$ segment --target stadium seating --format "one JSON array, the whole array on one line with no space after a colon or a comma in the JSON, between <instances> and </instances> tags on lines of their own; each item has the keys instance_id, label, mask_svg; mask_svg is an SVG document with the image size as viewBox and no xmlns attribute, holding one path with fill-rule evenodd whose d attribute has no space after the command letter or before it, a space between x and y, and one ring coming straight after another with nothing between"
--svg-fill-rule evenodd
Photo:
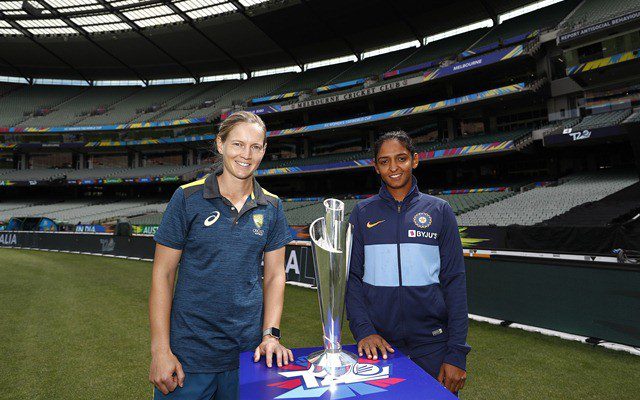
<instances>
[{"instance_id":1,"label":"stadium seating","mask_svg":"<svg viewBox=\"0 0 640 400\"><path fill-rule=\"evenodd\" d=\"M356 63L352 63L350 67L346 71L330 80L327 84L339 83L367 77L376 76L393 69L404 60L413 54L417 50L414 48L410 48L402 50L388 53L368 58Z\"/></svg>"},{"instance_id":2,"label":"stadium seating","mask_svg":"<svg viewBox=\"0 0 640 400\"><path fill-rule=\"evenodd\" d=\"M324 214L325 208L321 200L310 204L285 211L288 223L293 226L301 226L308 225L315 220ZM345 217L347 220L351 212L359 200L353 199L345 199L341 201L345 202Z\"/></svg>"},{"instance_id":3,"label":"stadium seating","mask_svg":"<svg viewBox=\"0 0 640 400\"><path fill-rule=\"evenodd\" d=\"M191 175L198 171L204 170L210 167L209 163L189 166L175 165L163 165L132 168L101 168L76 170L72 169L38 169L16 170L0 170L0 180L19 181L26 181L31 180L44 181L58 179L78 180L87 179L119 178L123 179L128 178L175 176Z\"/></svg>"},{"instance_id":4,"label":"stadium seating","mask_svg":"<svg viewBox=\"0 0 640 400\"><path fill-rule=\"evenodd\" d=\"M626 123L629 123L640 122L640 109L635 109L633 113L622 122Z\"/></svg>"},{"instance_id":5,"label":"stadium seating","mask_svg":"<svg viewBox=\"0 0 640 400\"><path fill-rule=\"evenodd\" d=\"M86 89L86 87L73 86L21 85L20 88L14 90L6 94L1 98L2 106L0 109L0 126L15 126L27 119L38 109L50 109L77 95Z\"/></svg>"},{"instance_id":6,"label":"stadium seating","mask_svg":"<svg viewBox=\"0 0 640 400\"><path fill-rule=\"evenodd\" d=\"M640 184L637 183L610 195L598 201L590 202L577 206L564 213L542 222L541 225L550 226L606 226L623 216L627 215L629 219L640 212Z\"/></svg>"},{"instance_id":7,"label":"stadium seating","mask_svg":"<svg viewBox=\"0 0 640 400\"><path fill-rule=\"evenodd\" d=\"M280 87L277 94L297 91L311 90L327 83L337 77L346 70L351 67L351 63L342 63L334 65L311 69L295 75L291 80Z\"/></svg>"},{"instance_id":8,"label":"stadium seating","mask_svg":"<svg viewBox=\"0 0 640 400\"><path fill-rule=\"evenodd\" d=\"M439 194L435 196L445 200L450 204L455 214L457 215L474 210L483 206L497 202L514 195L516 193L509 191L497 191L495 192L483 192L460 194L453 194L449 195Z\"/></svg>"},{"instance_id":9,"label":"stadium seating","mask_svg":"<svg viewBox=\"0 0 640 400\"><path fill-rule=\"evenodd\" d=\"M144 200L86 200L50 201L46 204L34 205L25 202L22 207L5 211L0 210L0 221L4 220L8 220L13 217L44 217L49 218L55 221L76 224L80 223L88 224L117 219L121 217L162 212L166 209L166 202L152 199L146 199Z\"/></svg>"},{"instance_id":10,"label":"stadium seating","mask_svg":"<svg viewBox=\"0 0 640 400\"><path fill-rule=\"evenodd\" d=\"M488 32L488 29L480 29L433 42L419 48L412 54L396 66L395 69L407 67L431 61L437 61L444 58L453 57L471 46L481 37Z\"/></svg>"},{"instance_id":11,"label":"stadium seating","mask_svg":"<svg viewBox=\"0 0 640 400\"><path fill-rule=\"evenodd\" d=\"M578 6L573 14L562 23L562 30L565 31L573 30L595 24L626 13L640 9L640 4L635 0L602 1L598 0L586 0Z\"/></svg>"},{"instance_id":12,"label":"stadium seating","mask_svg":"<svg viewBox=\"0 0 640 400\"><path fill-rule=\"evenodd\" d=\"M237 87L241 82L237 80L207 83L196 85L189 85L189 89L180 93L174 97L166 101L158 111L140 114L130 122L143 122L172 120L184 118L196 108L203 105L208 102L213 102L225 93Z\"/></svg>"},{"instance_id":13,"label":"stadium seating","mask_svg":"<svg viewBox=\"0 0 640 400\"><path fill-rule=\"evenodd\" d=\"M128 218L128 221L133 225L158 225L162 222L163 212L157 212L139 216Z\"/></svg>"},{"instance_id":14,"label":"stadium seating","mask_svg":"<svg viewBox=\"0 0 640 400\"><path fill-rule=\"evenodd\" d=\"M477 48L497 42L503 41L519 35L531 32L537 29L555 28L560 21L573 10L580 0L566 0L561 2L512 19L506 20L501 24L497 25L479 41L473 47Z\"/></svg>"},{"instance_id":15,"label":"stadium seating","mask_svg":"<svg viewBox=\"0 0 640 400\"><path fill-rule=\"evenodd\" d=\"M0 180L21 181L37 180L41 181L57 179L63 179L71 169L27 169L25 170L0 170Z\"/></svg>"},{"instance_id":16,"label":"stadium seating","mask_svg":"<svg viewBox=\"0 0 640 400\"><path fill-rule=\"evenodd\" d=\"M155 104L163 105L170 100L175 98L182 94L191 92L195 87L195 85L163 85L159 86L151 86L139 90L133 95L111 106L105 114L88 117L74 124L80 126L105 125L115 123L124 123L133 121L139 113L138 110L145 109Z\"/></svg>"},{"instance_id":17,"label":"stadium seating","mask_svg":"<svg viewBox=\"0 0 640 400\"><path fill-rule=\"evenodd\" d=\"M373 158L373 152L368 149L363 151L334 153L308 157L309 158L292 158L277 160L263 160L259 169L282 168L311 165L318 165ZM512 132L495 134L473 135L461 137L448 141L440 141L424 143L420 143L415 146L418 151L430 151L476 145L480 144L515 140L529 133L529 130L520 130Z\"/></svg>"},{"instance_id":18,"label":"stadium seating","mask_svg":"<svg viewBox=\"0 0 640 400\"><path fill-rule=\"evenodd\" d=\"M227 92L216 100L215 108L207 109L206 108L198 109L189 114L188 117L200 117L213 114L214 110L218 112L225 108L232 108L234 102L242 103L247 101L252 98L264 96L271 94L276 94L281 92L281 86L285 83L293 78L294 74L290 73L280 74L254 78L244 81L233 90Z\"/></svg>"},{"instance_id":19,"label":"stadium seating","mask_svg":"<svg viewBox=\"0 0 640 400\"><path fill-rule=\"evenodd\" d=\"M107 109L113 104L134 93L142 89L138 87L94 87L83 91L76 96L58 105L48 114L44 116L34 116L19 124L22 126L39 127L62 126L71 126L90 115L94 111L100 107ZM123 119L122 122L127 122Z\"/></svg>"},{"instance_id":20,"label":"stadium seating","mask_svg":"<svg viewBox=\"0 0 640 400\"><path fill-rule=\"evenodd\" d=\"M562 183L556 186L548 186L533 189L466 213L461 214L457 218L460 226L490 225L505 226L514 224L521 225L533 225L549 219L565 212L576 206L592 201L596 201L638 182L637 174L630 171L610 171L606 170L592 173L581 173L570 176Z\"/></svg>"},{"instance_id":21,"label":"stadium seating","mask_svg":"<svg viewBox=\"0 0 640 400\"><path fill-rule=\"evenodd\" d=\"M626 110L621 110L608 112L589 115L585 117L577 124L573 126L573 131L578 131L588 129L593 129L610 126L618 125L630 115L631 115L631 108Z\"/></svg>"}]
</instances>

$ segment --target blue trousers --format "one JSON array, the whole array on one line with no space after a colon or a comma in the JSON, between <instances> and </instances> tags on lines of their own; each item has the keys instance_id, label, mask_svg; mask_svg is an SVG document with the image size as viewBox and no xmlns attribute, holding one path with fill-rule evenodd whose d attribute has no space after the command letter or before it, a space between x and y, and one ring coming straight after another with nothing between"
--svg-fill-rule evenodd
<instances>
[{"instance_id":1,"label":"blue trousers","mask_svg":"<svg viewBox=\"0 0 640 400\"><path fill-rule=\"evenodd\" d=\"M239 396L239 372L237 368L236 370L217 373L185 373L184 388L177 387L174 391L164 396L156 387L154 390L154 400L233 400L237 400Z\"/></svg>"},{"instance_id":2,"label":"blue trousers","mask_svg":"<svg viewBox=\"0 0 640 400\"><path fill-rule=\"evenodd\" d=\"M413 362L414 362L435 379L437 379L446 354L446 343L435 343L429 345L409 348L401 344L398 348L405 354L417 353L419 355L410 357ZM453 394L458 396L458 392Z\"/></svg>"},{"instance_id":3,"label":"blue trousers","mask_svg":"<svg viewBox=\"0 0 640 400\"><path fill-rule=\"evenodd\" d=\"M441 367L443 363L446 352L446 345L432 347L427 354L416 357L411 357L412 362L413 361L425 371L435 379L437 379Z\"/></svg>"}]
</instances>

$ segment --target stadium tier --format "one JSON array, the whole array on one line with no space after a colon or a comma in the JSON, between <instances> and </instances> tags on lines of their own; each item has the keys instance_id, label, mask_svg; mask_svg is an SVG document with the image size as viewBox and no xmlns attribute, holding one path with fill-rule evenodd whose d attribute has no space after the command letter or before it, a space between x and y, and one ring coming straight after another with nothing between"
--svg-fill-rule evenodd
<instances>
[{"instance_id":1,"label":"stadium tier","mask_svg":"<svg viewBox=\"0 0 640 400\"><path fill-rule=\"evenodd\" d=\"M572 208L566 212L541 223L541 225L548 226L589 226L594 227L607 226L629 220L640 213L640 183L636 183L619 191L605 197L598 201L590 201Z\"/></svg>"},{"instance_id":2,"label":"stadium tier","mask_svg":"<svg viewBox=\"0 0 640 400\"><path fill-rule=\"evenodd\" d=\"M429 43L416 50L408 57L396 66L396 69L404 68L429 62L438 62L442 59L455 56L471 46L480 38L490 30L485 29L483 30L478 30L465 33Z\"/></svg>"},{"instance_id":3,"label":"stadium tier","mask_svg":"<svg viewBox=\"0 0 640 400\"><path fill-rule=\"evenodd\" d=\"M535 31L550 28L555 28L558 24L565 17L580 3L580 0L566 0L555 4L532 12L521 16L509 19L494 27L480 40L475 44L472 50L495 43L499 44L518 35L529 34Z\"/></svg>"},{"instance_id":4,"label":"stadium tier","mask_svg":"<svg viewBox=\"0 0 640 400\"><path fill-rule=\"evenodd\" d=\"M3 95L0 99L0 125L5 126L15 126L26 120L35 114L42 114L81 93L86 88L71 86L49 86L27 85L20 85L20 87Z\"/></svg>"},{"instance_id":5,"label":"stadium tier","mask_svg":"<svg viewBox=\"0 0 640 400\"><path fill-rule=\"evenodd\" d=\"M623 110L601 113L589 115L585 117L577 124L573 126L573 130L593 129L617 125L624 121L627 117L631 115L631 108L626 110Z\"/></svg>"},{"instance_id":6,"label":"stadium tier","mask_svg":"<svg viewBox=\"0 0 640 400\"><path fill-rule=\"evenodd\" d=\"M581 173L567 177L561 184L536 188L469 212L464 213L458 216L458 223L463 226L490 225L504 226L511 225L532 225L543 222L568 211L574 207L588 202L597 201L634 184L638 182L638 174L631 171L601 171L596 173Z\"/></svg>"},{"instance_id":7,"label":"stadium tier","mask_svg":"<svg viewBox=\"0 0 640 400\"><path fill-rule=\"evenodd\" d=\"M91 200L93 201L83 200L62 201L52 204L32 205L25 203L21 207L8 210L0 210L0 220L8 220L11 218L34 217L42 217L49 218L55 221L63 222L73 224L77 224L81 223L88 224L112 221L123 217L162 212L166 209L166 202L149 199L147 200Z\"/></svg>"},{"instance_id":8,"label":"stadium tier","mask_svg":"<svg viewBox=\"0 0 640 400\"><path fill-rule=\"evenodd\" d=\"M352 63L350 67L339 75L338 75L326 83L328 84L332 84L349 81L361 78L365 78L373 76L377 76L395 68L399 64L413 53L415 52L415 48L411 48L371 57L355 63Z\"/></svg>"},{"instance_id":9,"label":"stadium tier","mask_svg":"<svg viewBox=\"0 0 640 400\"><path fill-rule=\"evenodd\" d=\"M65 180L78 180L101 179L111 178L116 179L147 177L155 177L176 176L181 177L187 175L190 177L194 172L207 169L210 165L205 164L201 165L186 166L176 165L167 165L151 166L131 168L106 168L84 169L75 170L73 169L37 169L15 170L0 170L0 180L9 181L42 181Z\"/></svg>"},{"instance_id":10,"label":"stadium tier","mask_svg":"<svg viewBox=\"0 0 640 400\"><path fill-rule=\"evenodd\" d=\"M627 118L624 121L624 123L629 123L640 122L640 109L635 109L633 113Z\"/></svg>"},{"instance_id":11,"label":"stadium tier","mask_svg":"<svg viewBox=\"0 0 640 400\"><path fill-rule=\"evenodd\" d=\"M209 81L205 79L147 80L144 86L76 86L0 83L0 124L11 128L0 128L0 185L13 195L30 187L71 188L79 193L94 189L115 198L143 183L166 201L169 190L210 170L211 148L218 122L235 110L246 109L262 116L268 128L268 148L256 175L283 190L283 197L326 196L319 180L306 181L306 173L327 179L327 191L345 196L372 191L376 180L364 177L371 166L375 139L386 130L405 129L414 139L421 163L416 172L430 187L479 187L484 184L517 182L555 181L573 171L593 171L605 168L629 168L634 162L632 139L639 120L640 92L632 72L638 58L627 56L608 62L597 61L599 72L591 75L588 68L569 71L564 57L574 53L581 64L598 56L599 48L561 48L557 32L588 14L591 21L603 18L601 2L566 0L504 20L508 7L497 14L493 25L456 33L423 37L421 46L386 52L379 46L356 46L358 62L344 62L289 73L293 51L284 63L267 61L242 70L251 78ZM481 214L500 204L530 207L522 201L552 188L539 188L519 195L509 190L479 194L445 195L460 218L482 217L467 223L491 224L493 216ZM632 53L640 37L633 29L616 42L621 54ZM292 202L285 206L295 222L319 203ZM624 2L609 11L622 15L633 7ZM525 212L523 221L495 220L499 223L536 224ZM121 216L138 217L136 205L128 206ZM296 60L296 69L319 59L315 54L309 59ZM341 173L353 180L353 187L340 182ZM85 216L102 221L97 209ZM557 214L540 214L543 222ZM64 218L87 221L84 215ZM375 56L362 56L373 48ZM601 144L612 149L600 153ZM236 59L245 62L248 54ZM557 187L570 188L569 182Z\"/></svg>"},{"instance_id":12,"label":"stadium tier","mask_svg":"<svg viewBox=\"0 0 640 400\"><path fill-rule=\"evenodd\" d=\"M412 66L429 61L435 66L443 59L453 59L487 33L488 29L458 35L430 43L417 49L411 48L370 57L355 63L346 63L312 69L298 74L288 73L248 79L244 81L234 80L208 83L138 87L96 87L32 86L40 89L33 90L29 85L19 85L4 96L0 93L0 101L7 102L6 114L0 111L0 126L12 127L95 126L156 121L168 121L186 118L211 117L220 114L221 110L244 104L251 104L252 99L273 95L277 99L288 92L299 91L311 91L319 87L382 75L386 72ZM286 103L286 97L279 102Z\"/></svg>"},{"instance_id":13,"label":"stadium tier","mask_svg":"<svg viewBox=\"0 0 640 400\"><path fill-rule=\"evenodd\" d=\"M635 11L640 10L640 6L636 0L603 1L599 0L584 0L578 6L572 14L562 23L562 29L566 31L578 29L582 27L590 26L609 19Z\"/></svg>"},{"instance_id":14,"label":"stadium tier","mask_svg":"<svg viewBox=\"0 0 640 400\"><path fill-rule=\"evenodd\" d=\"M295 74L290 81L281 86L278 91L280 93L285 93L299 91L309 91L313 89L324 85L331 81L338 78L341 74L351 67L351 63L342 63L329 66L310 69L302 73Z\"/></svg>"}]
</instances>

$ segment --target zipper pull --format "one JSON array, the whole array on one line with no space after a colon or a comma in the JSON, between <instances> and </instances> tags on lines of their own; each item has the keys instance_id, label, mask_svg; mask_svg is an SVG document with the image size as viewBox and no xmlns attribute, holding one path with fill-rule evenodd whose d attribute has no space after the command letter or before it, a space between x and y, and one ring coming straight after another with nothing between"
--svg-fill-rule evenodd
<instances>
[{"instance_id":1,"label":"zipper pull","mask_svg":"<svg viewBox=\"0 0 640 400\"><path fill-rule=\"evenodd\" d=\"M402 212L401 211L401 204L398 204L397 209L398 209L398 213Z\"/></svg>"}]
</instances>

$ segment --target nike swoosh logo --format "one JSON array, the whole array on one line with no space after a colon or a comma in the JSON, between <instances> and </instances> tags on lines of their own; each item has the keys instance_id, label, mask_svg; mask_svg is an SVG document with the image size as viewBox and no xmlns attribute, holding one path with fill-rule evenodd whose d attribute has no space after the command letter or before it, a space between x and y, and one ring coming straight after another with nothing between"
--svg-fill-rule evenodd
<instances>
[{"instance_id":1,"label":"nike swoosh logo","mask_svg":"<svg viewBox=\"0 0 640 400\"><path fill-rule=\"evenodd\" d=\"M376 226L384 222L385 222L385 220L381 220L373 223L369 222L367 222L366 226L368 227L366 228L371 228Z\"/></svg>"},{"instance_id":2,"label":"nike swoosh logo","mask_svg":"<svg viewBox=\"0 0 640 400\"><path fill-rule=\"evenodd\" d=\"M205 218L204 225L207 226L207 227L213 225L218 219L220 215L220 213L219 211L215 211L215 212L206 219Z\"/></svg>"}]
</instances>

